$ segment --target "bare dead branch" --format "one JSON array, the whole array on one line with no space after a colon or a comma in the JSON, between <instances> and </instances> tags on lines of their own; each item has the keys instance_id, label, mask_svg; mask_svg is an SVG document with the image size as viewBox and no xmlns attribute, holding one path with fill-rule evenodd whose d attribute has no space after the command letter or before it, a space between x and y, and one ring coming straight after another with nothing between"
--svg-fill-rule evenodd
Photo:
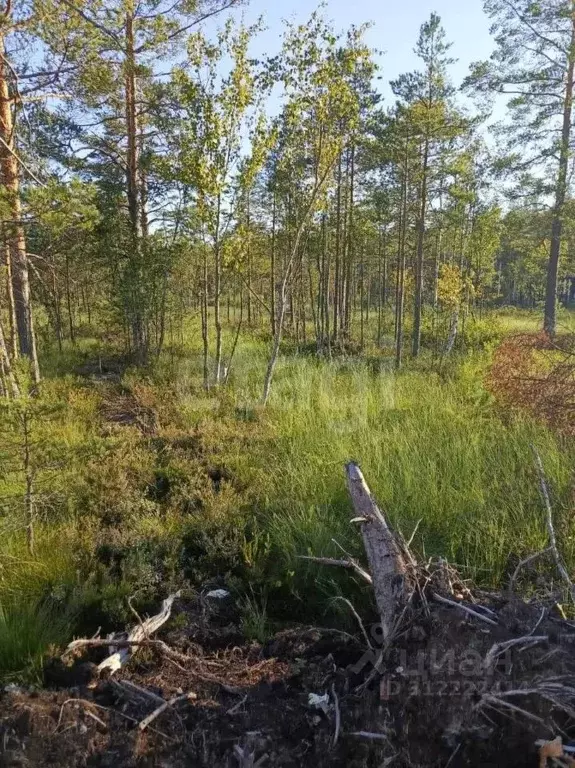
<instances>
[{"instance_id":1,"label":"bare dead branch","mask_svg":"<svg viewBox=\"0 0 575 768\"><path fill-rule=\"evenodd\" d=\"M164 702L149 715L140 722L138 726L139 730L142 732L158 717L165 711L183 701L194 701L198 696L192 692L187 693L173 698Z\"/></svg>"},{"instance_id":2,"label":"bare dead branch","mask_svg":"<svg viewBox=\"0 0 575 768\"><path fill-rule=\"evenodd\" d=\"M39 179L24 161L4 139L0 136L0 142L8 152L12 155L31 178L39 185L44 188L46 188L46 184Z\"/></svg>"},{"instance_id":3,"label":"bare dead branch","mask_svg":"<svg viewBox=\"0 0 575 768\"><path fill-rule=\"evenodd\" d=\"M349 732L347 735L352 737L374 741L385 741L389 742L390 740L388 735L382 733L363 731Z\"/></svg>"},{"instance_id":4,"label":"bare dead branch","mask_svg":"<svg viewBox=\"0 0 575 768\"><path fill-rule=\"evenodd\" d=\"M123 666L131 656L131 648L145 646L156 647L168 656L180 660L186 658L171 649L162 641L149 640L149 637L163 625L170 618L173 602L181 593L177 592L166 598L163 602L161 611L156 615L148 618L132 629L127 638L123 639L108 638L107 640L97 639L78 639L71 642L68 646L64 655L84 647L96 647L109 646L111 650L111 655L101 662L98 668L99 672L108 668L112 674Z\"/></svg>"},{"instance_id":5,"label":"bare dead branch","mask_svg":"<svg viewBox=\"0 0 575 768\"><path fill-rule=\"evenodd\" d=\"M137 685L131 681L127 680L112 680L114 687L118 689L121 693L129 698L139 698L150 699L159 705L164 703L164 699L162 697L147 689Z\"/></svg>"},{"instance_id":6,"label":"bare dead branch","mask_svg":"<svg viewBox=\"0 0 575 768\"><path fill-rule=\"evenodd\" d=\"M298 559L305 560L327 566L341 567L353 570L367 583L371 585L373 584L371 576L354 560L343 560L324 557L304 556L298 556Z\"/></svg>"},{"instance_id":7,"label":"bare dead branch","mask_svg":"<svg viewBox=\"0 0 575 768\"><path fill-rule=\"evenodd\" d=\"M476 707L480 708L485 705L489 706L497 710L507 709L514 713L519 714L532 721L537 723L545 728L549 730L550 726L546 724L544 720L530 712L497 696L488 695L484 695Z\"/></svg>"},{"instance_id":8,"label":"bare dead branch","mask_svg":"<svg viewBox=\"0 0 575 768\"><path fill-rule=\"evenodd\" d=\"M335 718L335 730L332 745L333 749L337 744L340 733L341 720L341 716L339 704L339 700L335 689L335 685L333 683L331 686L331 691L334 704Z\"/></svg>"},{"instance_id":9,"label":"bare dead branch","mask_svg":"<svg viewBox=\"0 0 575 768\"><path fill-rule=\"evenodd\" d=\"M343 602L349 607L357 622L363 635L367 645L373 651L373 647L371 643L368 635L364 625L360 617L352 603L346 598L342 596L335 596L333 599L334 601L338 600Z\"/></svg>"},{"instance_id":10,"label":"bare dead branch","mask_svg":"<svg viewBox=\"0 0 575 768\"><path fill-rule=\"evenodd\" d=\"M384 639L388 638L395 622L395 617L407 602L409 594L407 565L398 543L385 518L376 503L358 465L351 461L346 466L347 485L356 516L361 522L361 531L369 565L377 607L381 620Z\"/></svg>"},{"instance_id":11,"label":"bare dead branch","mask_svg":"<svg viewBox=\"0 0 575 768\"><path fill-rule=\"evenodd\" d=\"M454 607L472 616L493 626L498 626L498 622L472 609L467 606L434 593L432 599L437 602Z\"/></svg>"},{"instance_id":12,"label":"bare dead branch","mask_svg":"<svg viewBox=\"0 0 575 768\"><path fill-rule=\"evenodd\" d=\"M504 642L495 644L491 648L487 654L484 661L484 667L487 672L492 670L498 657L507 650L518 645L533 645L544 642L548 642L549 640L548 636L544 635L539 636L527 635Z\"/></svg>"},{"instance_id":13,"label":"bare dead branch","mask_svg":"<svg viewBox=\"0 0 575 768\"><path fill-rule=\"evenodd\" d=\"M553 514L548 485L541 458L535 446L532 446L535 456L536 467L538 472L541 494L546 510L546 521L548 534L550 542L550 548L553 554L558 571L568 587L571 598L575 604L575 586L572 581L557 546L556 537L553 522Z\"/></svg>"}]
</instances>

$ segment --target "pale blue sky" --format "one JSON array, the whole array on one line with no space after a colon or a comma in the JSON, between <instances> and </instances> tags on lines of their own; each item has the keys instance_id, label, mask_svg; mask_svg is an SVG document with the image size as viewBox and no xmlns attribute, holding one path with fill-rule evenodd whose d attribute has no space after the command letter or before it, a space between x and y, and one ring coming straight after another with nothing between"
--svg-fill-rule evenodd
<instances>
[{"instance_id":1,"label":"pale blue sky","mask_svg":"<svg viewBox=\"0 0 575 768\"><path fill-rule=\"evenodd\" d=\"M383 81L381 88L388 95L387 82L402 73L414 69L417 61L413 53L420 26L434 10L440 15L449 40L453 42L452 55L460 61L453 66L452 73L455 85L459 85L467 73L469 65L472 61L488 58L493 48L493 42L489 33L489 21L482 9L482 0L327 0L325 15L335 23L336 28L347 29L351 24L359 25L368 21L374 22L365 39L371 47L385 51L381 61ZM304 23L318 4L313 0L251 0L244 13L246 21L251 22L262 16L268 29L255 42L255 53L273 53L278 50L283 27L282 18Z\"/></svg>"}]
</instances>

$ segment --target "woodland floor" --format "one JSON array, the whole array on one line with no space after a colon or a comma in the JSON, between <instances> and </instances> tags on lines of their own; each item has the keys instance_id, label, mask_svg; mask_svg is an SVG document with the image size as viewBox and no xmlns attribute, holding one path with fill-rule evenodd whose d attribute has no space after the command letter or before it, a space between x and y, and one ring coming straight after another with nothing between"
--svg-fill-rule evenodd
<instances>
[{"instance_id":1,"label":"woodland floor","mask_svg":"<svg viewBox=\"0 0 575 768\"><path fill-rule=\"evenodd\" d=\"M71 668L55 660L47 667L44 691L13 687L0 698L0 766L122 767L245 766L234 754L235 747L247 748L260 766L528 766L537 764L536 739L551 739L556 733L575 734L569 717L537 697L525 697L519 703L531 717L480 706L485 696L534 686L537 680L575 675L575 658L572 653L575 631L561 634L550 615L537 625L537 634L548 634L548 643L516 651L488 673L471 661L484 658L493 644L531 632L541 618L540 607L517 602L491 601L501 626L494 628L449 608L433 608L427 617L422 608L387 656L380 674L363 688L374 666L360 663L365 651L355 639L337 631L298 627L282 631L263 645L245 642L232 604L220 608L220 601L195 600L178 603L171 628L158 634L172 647L190 658L184 667L165 657L143 652L113 679L94 681L93 664L78 659ZM190 692L194 697L161 714L144 733L136 725L158 706L152 699L125 694L118 684L127 680L167 699ZM330 694L330 705L326 712L309 707L309 693ZM380 740L352 735L360 730L382 735ZM336 744L336 728L335 696L342 720ZM440 665L449 650L455 663Z\"/></svg>"}]
</instances>

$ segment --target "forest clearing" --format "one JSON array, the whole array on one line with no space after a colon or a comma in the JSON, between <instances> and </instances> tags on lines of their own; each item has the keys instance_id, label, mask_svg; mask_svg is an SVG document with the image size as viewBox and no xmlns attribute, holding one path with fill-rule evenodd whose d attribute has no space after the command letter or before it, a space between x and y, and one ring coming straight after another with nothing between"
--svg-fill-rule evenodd
<instances>
[{"instance_id":1,"label":"forest clearing","mask_svg":"<svg viewBox=\"0 0 575 768\"><path fill-rule=\"evenodd\" d=\"M565 766L575 764L575 212L572 184L575 0L484 0L490 59L458 65L444 22L423 0L413 34L412 70L390 78L364 19L343 31L330 17L332 3L273 29L271 53L265 25L239 0L29 0L5 1L0 13L0 766L122 766Z\"/></svg>"}]
</instances>

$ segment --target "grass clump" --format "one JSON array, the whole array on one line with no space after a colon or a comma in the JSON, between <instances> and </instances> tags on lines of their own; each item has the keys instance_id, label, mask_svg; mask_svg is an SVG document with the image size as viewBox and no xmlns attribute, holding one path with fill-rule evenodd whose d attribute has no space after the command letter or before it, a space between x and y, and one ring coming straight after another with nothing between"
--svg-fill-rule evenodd
<instances>
[{"instance_id":1,"label":"grass clump","mask_svg":"<svg viewBox=\"0 0 575 768\"><path fill-rule=\"evenodd\" d=\"M69 641L74 625L74 617L70 611L48 599L37 601L29 597L14 603L0 605L0 669L4 680L16 679L20 680L24 679L30 682L40 682L44 658L50 653L50 649L56 649Z\"/></svg>"}]
</instances>

